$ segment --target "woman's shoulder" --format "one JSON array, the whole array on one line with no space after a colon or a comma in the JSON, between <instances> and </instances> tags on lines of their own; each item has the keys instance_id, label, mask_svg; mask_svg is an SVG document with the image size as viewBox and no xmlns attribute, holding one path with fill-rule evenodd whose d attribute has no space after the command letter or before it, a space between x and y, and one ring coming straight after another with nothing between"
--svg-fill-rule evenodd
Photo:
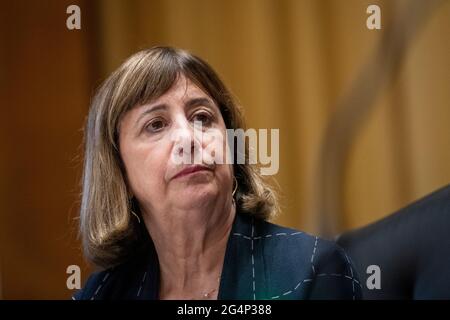
<instances>
[{"instance_id":1,"label":"woman's shoulder","mask_svg":"<svg viewBox=\"0 0 450 320\"><path fill-rule=\"evenodd\" d=\"M102 290L111 279L110 279L114 269L113 268L109 268L104 270L91 273L84 285L82 289L78 290L72 297L73 300L94 300L98 296L100 292L105 292Z\"/></svg>"},{"instance_id":2,"label":"woman's shoulder","mask_svg":"<svg viewBox=\"0 0 450 320\"><path fill-rule=\"evenodd\" d=\"M158 272L157 267L157 260L153 245L147 241L138 246L125 260L111 267L94 272L88 277L83 287L73 295L72 299L77 300L106 300L129 299L134 299L139 293L145 279L150 285L150 288L154 289L157 278L154 276L146 276L150 273L155 274ZM151 296L155 293L152 291L148 294Z\"/></svg>"},{"instance_id":3,"label":"woman's shoulder","mask_svg":"<svg viewBox=\"0 0 450 320\"><path fill-rule=\"evenodd\" d=\"M254 240L276 240L271 242L265 241L265 247L269 246L279 254L294 257L296 261L303 260L308 263L314 264L315 269L320 268L326 270L332 266L343 270L352 264L350 260L345 252L336 242L319 237L306 232L278 225L267 221L259 222L259 226L254 229L258 231L254 236Z\"/></svg>"},{"instance_id":4,"label":"woman's shoulder","mask_svg":"<svg viewBox=\"0 0 450 320\"><path fill-rule=\"evenodd\" d=\"M352 262L344 250L332 240L328 240L305 232L290 228L285 227L265 221L266 222L260 222L258 227L255 227L258 231L254 238L264 240L263 244L267 262L270 263L272 269L278 274L295 274L297 277L302 278L305 283L310 282L311 289L309 297L313 299L318 298L351 298L356 299L361 297L359 280ZM331 288L338 288L339 292L332 292Z\"/></svg>"}]
</instances>

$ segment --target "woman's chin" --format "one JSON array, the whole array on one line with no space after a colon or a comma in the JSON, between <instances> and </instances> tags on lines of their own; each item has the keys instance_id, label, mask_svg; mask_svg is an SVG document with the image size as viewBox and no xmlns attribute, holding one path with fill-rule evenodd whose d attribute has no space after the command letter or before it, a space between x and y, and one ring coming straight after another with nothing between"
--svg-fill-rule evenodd
<instances>
[{"instance_id":1,"label":"woman's chin","mask_svg":"<svg viewBox=\"0 0 450 320\"><path fill-rule=\"evenodd\" d=\"M214 184L207 183L209 184L190 185L180 190L174 194L174 200L177 206L186 209L204 206L210 202L216 201L219 192Z\"/></svg>"}]
</instances>

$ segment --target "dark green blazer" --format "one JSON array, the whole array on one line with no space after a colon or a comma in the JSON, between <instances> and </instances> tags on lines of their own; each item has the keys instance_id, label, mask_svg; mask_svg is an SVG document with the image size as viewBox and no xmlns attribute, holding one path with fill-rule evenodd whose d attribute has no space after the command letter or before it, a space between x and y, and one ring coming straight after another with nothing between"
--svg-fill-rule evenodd
<instances>
[{"instance_id":1,"label":"dark green blazer","mask_svg":"<svg viewBox=\"0 0 450 320\"><path fill-rule=\"evenodd\" d=\"M346 253L333 242L321 239L296 230L283 227L238 213L235 218L227 245L218 295L218 299L243 299L247 300L278 299L360 299L361 295L360 283L353 267ZM144 249L121 265L91 275L83 288L74 295L73 299L158 299L159 285L159 266L157 254L150 237Z\"/></svg>"}]
</instances>

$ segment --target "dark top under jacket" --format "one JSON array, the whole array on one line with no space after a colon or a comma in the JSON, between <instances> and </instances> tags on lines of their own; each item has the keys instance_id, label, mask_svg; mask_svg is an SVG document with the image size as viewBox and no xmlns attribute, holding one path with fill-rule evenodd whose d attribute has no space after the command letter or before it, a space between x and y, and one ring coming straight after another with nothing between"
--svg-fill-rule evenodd
<instances>
[{"instance_id":1,"label":"dark top under jacket","mask_svg":"<svg viewBox=\"0 0 450 320\"><path fill-rule=\"evenodd\" d=\"M352 264L344 251L333 242L321 239L296 230L286 228L237 212L228 241L226 250L218 295L218 299L225 300L316 299L361 299L361 286ZM158 258L151 238L143 251L119 266L92 274L83 288L74 295L74 300L87 299L93 300L102 299L112 300L123 299L158 299L159 285L159 267Z\"/></svg>"}]
</instances>

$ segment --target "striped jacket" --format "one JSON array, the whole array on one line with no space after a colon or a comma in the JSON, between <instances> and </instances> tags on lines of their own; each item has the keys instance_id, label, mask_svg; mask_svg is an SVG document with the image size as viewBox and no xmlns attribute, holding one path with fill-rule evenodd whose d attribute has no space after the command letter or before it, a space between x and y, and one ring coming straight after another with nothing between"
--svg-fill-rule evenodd
<instances>
[{"instance_id":1,"label":"striped jacket","mask_svg":"<svg viewBox=\"0 0 450 320\"><path fill-rule=\"evenodd\" d=\"M237 212L227 244L218 295L218 299L260 300L265 299L361 299L361 286L351 262L345 252L332 241L324 240L293 229L283 227L242 214ZM73 296L74 300L119 299L158 299L159 285L159 266L157 254L150 237L144 249L120 266L94 273L89 277L84 287Z\"/></svg>"}]
</instances>

